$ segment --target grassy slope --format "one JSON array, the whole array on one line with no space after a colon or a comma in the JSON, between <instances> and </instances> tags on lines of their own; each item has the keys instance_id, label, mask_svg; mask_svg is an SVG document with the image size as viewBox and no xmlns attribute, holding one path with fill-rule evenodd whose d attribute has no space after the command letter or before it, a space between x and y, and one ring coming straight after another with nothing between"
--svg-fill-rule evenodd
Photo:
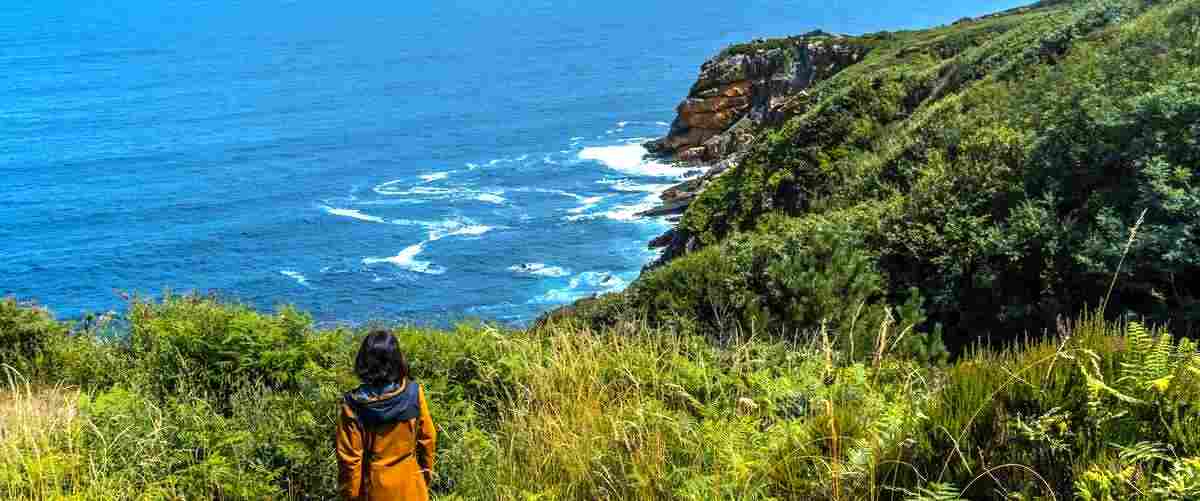
<instances>
[{"instance_id":1,"label":"grassy slope","mask_svg":"<svg viewBox=\"0 0 1200 501\"><path fill-rule=\"evenodd\" d=\"M455 331L397 330L441 429L436 493L443 499L935 499L996 499L1021 493L1027 499L1067 499L1091 492L1091 499L1127 499L1140 490L1149 499L1192 499L1200 490L1200 359L1192 342L1174 343L1162 333L1085 318L1056 337L1004 350L981 350L949 365L925 365L887 351L900 332L881 329L882 347L864 358L851 358L821 338L805 345L765 339L711 340L624 322L600 332L570 322L546 326L538 332L503 332L483 326L465 326ZM201 298L180 297L158 304L134 304L128 342L103 341L94 328L66 335L34 310L3 302L0 323L14 317L27 326L35 316L44 328L26 352L0 354L31 379L6 368L7 390L0 393L0 497L7 499L329 499L336 488L331 436L339 393L354 384L349 370L355 331L317 331L295 310L266 315ZM922 490L947 496L920 498Z\"/></svg>"}]
</instances>

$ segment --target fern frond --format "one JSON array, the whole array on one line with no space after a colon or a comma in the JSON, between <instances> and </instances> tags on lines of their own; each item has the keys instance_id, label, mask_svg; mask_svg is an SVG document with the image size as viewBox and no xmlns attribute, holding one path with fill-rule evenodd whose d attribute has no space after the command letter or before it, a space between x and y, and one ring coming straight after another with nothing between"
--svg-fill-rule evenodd
<instances>
[{"instance_id":1,"label":"fern frond","mask_svg":"<svg viewBox=\"0 0 1200 501\"><path fill-rule=\"evenodd\" d=\"M1143 441L1128 447L1124 447L1114 444L1114 447L1120 451L1119 455L1125 464L1132 464L1141 463L1149 461L1166 461L1171 459L1167 452L1167 448L1162 443Z\"/></svg>"},{"instance_id":2,"label":"fern frond","mask_svg":"<svg viewBox=\"0 0 1200 501\"><path fill-rule=\"evenodd\" d=\"M1170 373L1172 368L1171 365L1172 353L1175 347L1172 337L1169 333L1163 332L1160 335L1152 350L1147 358L1147 367L1148 377L1155 379L1163 377Z\"/></svg>"},{"instance_id":3,"label":"fern frond","mask_svg":"<svg viewBox=\"0 0 1200 501\"><path fill-rule=\"evenodd\" d=\"M916 492L910 491L906 491L906 496L905 501L965 501L960 496L960 492L953 484L933 482L926 487L918 488Z\"/></svg>"}]
</instances>

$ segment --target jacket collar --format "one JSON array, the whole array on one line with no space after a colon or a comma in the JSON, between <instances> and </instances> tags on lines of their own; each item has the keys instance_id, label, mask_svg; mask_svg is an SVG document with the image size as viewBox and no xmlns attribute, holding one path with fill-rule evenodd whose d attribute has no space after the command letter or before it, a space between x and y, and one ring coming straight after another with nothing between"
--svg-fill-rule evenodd
<instances>
[{"instance_id":1,"label":"jacket collar","mask_svg":"<svg viewBox=\"0 0 1200 501\"><path fill-rule=\"evenodd\" d=\"M398 384L394 383L381 387L363 385L347 394L345 399L347 403L366 427L371 428L392 423L414 419L420 415L419 390L419 385L410 381L405 381Z\"/></svg>"}]
</instances>

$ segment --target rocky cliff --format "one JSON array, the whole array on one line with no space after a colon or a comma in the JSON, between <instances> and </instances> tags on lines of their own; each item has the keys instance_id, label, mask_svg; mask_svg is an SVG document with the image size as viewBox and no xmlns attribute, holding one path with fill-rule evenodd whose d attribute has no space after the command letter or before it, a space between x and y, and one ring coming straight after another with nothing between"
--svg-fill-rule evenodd
<instances>
[{"instance_id":1,"label":"rocky cliff","mask_svg":"<svg viewBox=\"0 0 1200 501\"><path fill-rule=\"evenodd\" d=\"M704 174L668 189L662 195L662 204L641 214L645 216L669 216L683 213L708 182L728 169L755 140L757 134L803 111L803 107L796 104L797 98L807 97L807 89L863 59L870 49L853 38L816 31L795 37L755 41L730 47L701 66L699 76L686 97L677 107L677 115L667 136L645 143L647 150L655 156L704 168ZM672 231L652 241L651 248L668 248L661 263L687 251L689 244Z\"/></svg>"},{"instance_id":2,"label":"rocky cliff","mask_svg":"<svg viewBox=\"0 0 1200 501\"><path fill-rule=\"evenodd\" d=\"M786 104L790 98L862 59L867 48L850 43L850 38L814 32L805 35L784 39L760 40L731 47L702 65L699 76L688 95L677 107L677 115L667 136L646 144L647 149L654 154L690 163L715 163L742 149L752 141L754 132L766 125L777 124L786 118Z\"/></svg>"}]
</instances>

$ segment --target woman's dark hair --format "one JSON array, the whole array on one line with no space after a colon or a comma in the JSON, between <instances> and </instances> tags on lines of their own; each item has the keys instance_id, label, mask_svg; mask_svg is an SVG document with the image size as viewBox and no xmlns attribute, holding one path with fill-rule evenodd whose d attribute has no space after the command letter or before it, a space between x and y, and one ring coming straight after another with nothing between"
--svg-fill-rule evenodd
<instances>
[{"instance_id":1,"label":"woman's dark hair","mask_svg":"<svg viewBox=\"0 0 1200 501\"><path fill-rule=\"evenodd\" d=\"M355 372L364 383L374 386L384 386L391 383L398 383L405 380L409 377L409 367L405 357L399 348L396 338L389 332L385 330L372 330L363 340L355 360Z\"/></svg>"}]
</instances>

